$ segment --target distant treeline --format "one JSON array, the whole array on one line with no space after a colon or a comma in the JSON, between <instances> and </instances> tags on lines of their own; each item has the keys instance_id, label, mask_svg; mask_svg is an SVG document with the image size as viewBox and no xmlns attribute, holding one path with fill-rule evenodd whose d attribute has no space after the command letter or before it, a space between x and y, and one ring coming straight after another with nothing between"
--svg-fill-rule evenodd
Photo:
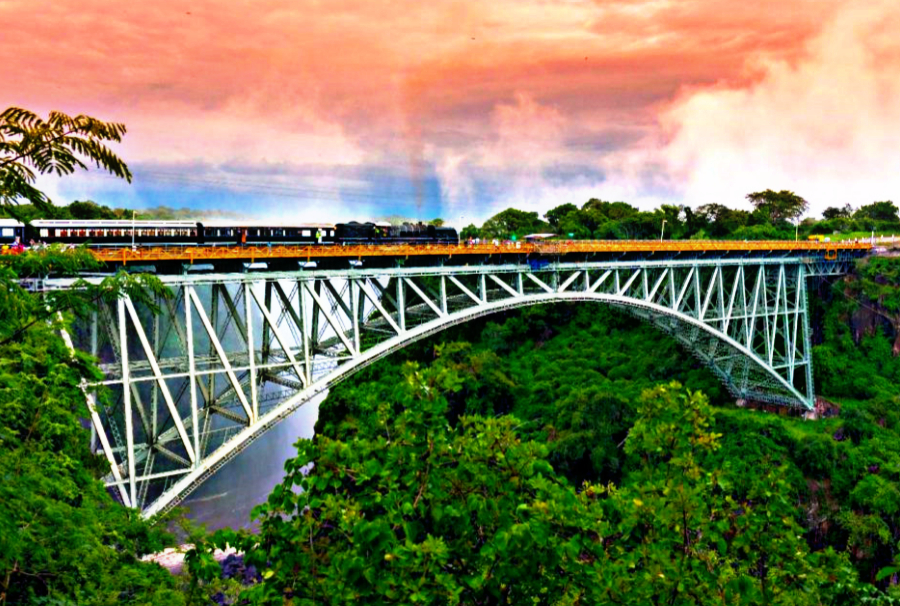
<instances>
[{"instance_id":1,"label":"distant treeline","mask_svg":"<svg viewBox=\"0 0 900 606\"><path fill-rule=\"evenodd\" d=\"M509 208L490 218L480 228L471 224L462 230L462 238L520 238L531 233L553 233L566 238L581 239L712 239L769 240L805 238L811 235L849 235L855 232L900 232L900 218L897 205L890 201L873 202L855 209L848 204L839 208L831 207L824 210L822 219L800 218L808 209L808 202L792 192L767 190L747 195L755 210L733 209L714 202L693 208L683 205L662 205L653 211L643 211L623 201L610 202L592 198L580 207L571 203L562 204L546 212L542 219L538 213Z\"/></svg>"},{"instance_id":2,"label":"distant treeline","mask_svg":"<svg viewBox=\"0 0 900 606\"><path fill-rule=\"evenodd\" d=\"M214 218L233 219L241 218L240 214L227 211L183 208L177 209L166 206L160 206L144 209L112 208L89 200L87 201L74 201L68 205L51 207L47 213L30 204L24 204L13 207L0 206L0 217L11 217L26 222L38 219L79 220L131 220L133 216L138 220L198 220Z\"/></svg>"},{"instance_id":3,"label":"distant treeline","mask_svg":"<svg viewBox=\"0 0 900 606\"><path fill-rule=\"evenodd\" d=\"M554 207L541 217L538 212L509 208L488 219L480 228L472 223L461 230L461 238L518 239L532 233L551 233L563 238L578 239L733 239L742 240L786 240L814 235L856 237L873 232L900 234L900 209L891 201L878 201L855 208L850 205L825 208L820 219L802 216L810 208L806 201L792 192L767 190L747 195L754 210L734 209L714 202L694 208L683 205L663 205L651 211L642 211L624 201L613 202L592 198L580 206L570 202ZM176 209L164 206L135 210L109 207L92 201L76 201L66 206L53 206L49 214L27 204L14 207L0 207L0 217L13 217L26 221L42 218L96 220L132 219L132 213L137 220L166 220L243 219L241 214L220 210ZM396 224L418 221L394 215L376 219ZM444 219L436 218L427 223L438 226L445 224Z\"/></svg>"}]
</instances>

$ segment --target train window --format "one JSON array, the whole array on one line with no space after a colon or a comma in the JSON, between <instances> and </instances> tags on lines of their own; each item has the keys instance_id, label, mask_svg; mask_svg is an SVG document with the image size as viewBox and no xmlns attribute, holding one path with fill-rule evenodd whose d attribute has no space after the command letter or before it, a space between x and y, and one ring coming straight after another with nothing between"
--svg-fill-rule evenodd
<instances>
[{"instance_id":1,"label":"train window","mask_svg":"<svg viewBox=\"0 0 900 606\"><path fill-rule=\"evenodd\" d=\"M302 236L307 237L311 236L311 231L309 230L302 230Z\"/></svg>"},{"instance_id":2,"label":"train window","mask_svg":"<svg viewBox=\"0 0 900 606\"><path fill-rule=\"evenodd\" d=\"M2 236L7 237L11 237L15 234L13 228L3 228L2 231Z\"/></svg>"},{"instance_id":3,"label":"train window","mask_svg":"<svg viewBox=\"0 0 900 606\"><path fill-rule=\"evenodd\" d=\"M334 236L334 230L329 230L328 235L330 236Z\"/></svg>"},{"instance_id":4,"label":"train window","mask_svg":"<svg viewBox=\"0 0 900 606\"><path fill-rule=\"evenodd\" d=\"M45 228L41 229L40 230L40 236L45 238L48 237L49 237L49 230Z\"/></svg>"}]
</instances>

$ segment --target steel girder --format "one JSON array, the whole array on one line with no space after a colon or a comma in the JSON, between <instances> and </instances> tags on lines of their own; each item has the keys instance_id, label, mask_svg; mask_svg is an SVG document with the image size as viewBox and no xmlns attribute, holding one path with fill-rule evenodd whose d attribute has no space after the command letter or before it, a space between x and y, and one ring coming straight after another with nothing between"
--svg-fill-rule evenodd
<instances>
[{"instance_id":1,"label":"steel girder","mask_svg":"<svg viewBox=\"0 0 900 606\"><path fill-rule=\"evenodd\" d=\"M97 356L106 380L83 387L91 400L92 444L109 459L112 471L106 481L126 505L141 508L148 517L171 507L266 430L318 394L367 365L416 340L477 317L522 306L563 301L594 301L625 309L669 333L718 374L735 397L812 408L814 399L805 276L838 273L842 265L790 259L657 261L447 267L181 276L164 277L174 296L159 303L163 312L154 314L126 298L97 310L92 321L74 330L74 345ZM107 397L94 399L100 385L107 389Z\"/></svg>"}]
</instances>

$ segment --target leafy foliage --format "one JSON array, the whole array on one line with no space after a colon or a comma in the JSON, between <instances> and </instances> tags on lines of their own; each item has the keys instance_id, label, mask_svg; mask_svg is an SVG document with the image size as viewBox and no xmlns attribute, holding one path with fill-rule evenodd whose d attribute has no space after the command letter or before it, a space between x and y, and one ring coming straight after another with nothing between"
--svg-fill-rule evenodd
<instances>
[{"instance_id":1,"label":"leafy foliage","mask_svg":"<svg viewBox=\"0 0 900 606\"><path fill-rule=\"evenodd\" d=\"M50 267L75 271L90 263L82 252L66 253L50 250L0 260L0 368L0 477L0 503L0 604L37 603L119 604L177 604L183 601L168 572L154 564L145 564L137 558L163 547L170 538L158 528L151 527L138 513L115 504L99 479L107 473L107 463L90 452L82 420L89 417L81 384L82 379L99 380L99 372L88 355L70 352L58 334L76 314L86 313L98 298L115 298L125 291L141 298L164 292L157 280L119 274L93 286L83 283L73 291L35 294L22 289L20 278L43 275Z\"/></svg>"},{"instance_id":2,"label":"leafy foliage","mask_svg":"<svg viewBox=\"0 0 900 606\"><path fill-rule=\"evenodd\" d=\"M239 548L248 562L262 570L261 580L237 598L255 604L342 604L350 602L413 604L577 604L664 603L681 604L841 604L871 596L871 591L857 586L848 560L830 549L810 554L790 496L790 482L783 467L764 464L751 486L734 488L729 469L711 458L721 443L706 398L675 383L645 391L625 449L633 464L623 488L584 483L577 490L553 471L544 445L518 437L515 418L461 417L455 427L446 420L449 406L441 391L458 380L453 370L406 366L399 413L389 403L378 407L377 423L361 429L349 442L321 435L298 443L299 456L286 464L286 479L255 512L260 524L259 535L219 531L212 544ZM210 553L206 544L194 558Z\"/></svg>"},{"instance_id":3,"label":"leafy foliage","mask_svg":"<svg viewBox=\"0 0 900 606\"><path fill-rule=\"evenodd\" d=\"M809 206L807 201L793 192L785 190L775 191L768 189L763 191L750 193L746 196L756 209L764 214L774 223L785 220L796 219L808 210Z\"/></svg>"},{"instance_id":4,"label":"leafy foliage","mask_svg":"<svg viewBox=\"0 0 900 606\"><path fill-rule=\"evenodd\" d=\"M50 290L35 296L28 292L23 285L52 273L58 276L73 275L80 271L98 268L99 264L86 249L64 250L56 246L37 252L31 251L24 254L7 257L5 263L0 262L0 309L5 320L0 328L0 346L18 340L28 330L42 323L58 321L60 314L66 313L85 318L102 301L109 303L125 295L146 305L152 310L157 310L156 300L170 295L168 290L157 278L144 274L131 274L121 271L96 283L76 277L69 289Z\"/></svg>"},{"instance_id":5,"label":"leafy foliage","mask_svg":"<svg viewBox=\"0 0 900 606\"><path fill-rule=\"evenodd\" d=\"M97 266L86 250L66 251L55 248L0 259L0 409L0 570L0 604L176 604L185 603L168 572L156 565L142 562L140 556L163 547L170 537L141 518L138 512L114 504L101 481L109 466L91 452L82 420L89 417L81 382L101 378L92 358L69 350L60 334L76 315L83 315L101 300L112 300L125 294L150 302L168 293L157 279L119 274L94 284L77 279L69 291L30 292L25 286L37 287L46 274L71 275ZM121 141L125 126L80 115L73 118L55 111L45 121L27 110L11 108L0 114L0 206L10 213L22 198L41 211L52 212L48 198L33 186L37 174L67 175L91 162L117 176L130 180L128 167L104 145L103 141ZM76 210L94 210L82 204Z\"/></svg>"},{"instance_id":6,"label":"leafy foliage","mask_svg":"<svg viewBox=\"0 0 900 606\"><path fill-rule=\"evenodd\" d=\"M864 221L867 220L879 222L898 223L900 219L897 206L892 201L881 201L862 206L853 213L853 217Z\"/></svg>"},{"instance_id":7,"label":"leafy foliage","mask_svg":"<svg viewBox=\"0 0 900 606\"><path fill-rule=\"evenodd\" d=\"M378 408L378 423L349 443L321 436L310 442L298 442L299 456L286 464L287 477L256 512L260 519L260 536L220 533L219 542L239 546L248 561L263 569L263 582L245 594L254 603L341 604L353 601L412 604L575 603L594 590L590 581L602 549L604 527L594 490L577 493L555 475L542 446L517 439L512 417L496 419L462 417L454 430L446 422L447 403L437 387L458 380L447 370L421 372L414 366L407 368L402 412L395 414L389 405Z\"/></svg>"},{"instance_id":8,"label":"leafy foliage","mask_svg":"<svg viewBox=\"0 0 900 606\"><path fill-rule=\"evenodd\" d=\"M527 234L547 231L550 226L539 219L537 212L528 212L510 208L487 220L480 230L480 236L486 238L510 239L514 236L520 239Z\"/></svg>"},{"instance_id":9,"label":"leafy foliage","mask_svg":"<svg viewBox=\"0 0 900 606\"><path fill-rule=\"evenodd\" d=\"M458 415L512 413L518 419L517 434L545 446L547 461L574 485L615 484L600 491L608 537L598 570L607 594L592 594L593 603L670 601L690 603L832 603L889 604L892 599L869 583L885 587L900 575L896 547L900 532L896 495L900 492L900 416L896 384L900 383L900 358L891 355L892 326L854 333L861 311L878 304L858 288L859 275L819 293L828 305L813 310L820 342L815 348L817 391L831 397L870 398L864 402L846 401L839 417L813 422L730 408L709 409L702 396L670 387L652 389L639 405L641 391L676 375L723 403L724 395L712 376L696 368L668 340L626 316L581 306L536 307L456 329L444 337L452 344L426 344L407 350L407 359L429 361L428 371L453 379L434 382L427 393L447 399L447 428L459 431ZM415 403L397 392L405 389L397 358L373 366L356 383L337 386L321 410L317 436L356 445L357 436L378 423L378 414L398 415ZM872 280L889 282L890 268L872 272ZM617 569L617 560L629 561L634 568Z\"/></svg>"},{"instance_id":10,"label":"leafy foliage","mask_svg":"<svg viewBox=\"0 0 900 606\"><path fill-rule=\"evenodd\" d=\"M126 164L105 145L106 141L119 142L126 131L124 124L106 123L85 115L71 117L61 112L52 111L46 121L29 110L12 107L0 113L0 205L15 206L23 199L43 210L48 210L50 202L43 192L32 186L38 174L52 173L60 176L72 174L78 169L86 169L88 161L114 175L130 181L132 176Z\"/></svg>"}]
</instances>

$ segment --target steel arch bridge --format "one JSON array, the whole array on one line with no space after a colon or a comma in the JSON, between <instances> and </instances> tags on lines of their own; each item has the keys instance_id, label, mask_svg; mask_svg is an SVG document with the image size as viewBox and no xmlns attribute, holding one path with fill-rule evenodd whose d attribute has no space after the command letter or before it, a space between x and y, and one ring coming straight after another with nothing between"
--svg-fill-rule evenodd
<instances>
[{"instance_id":1,"label":"steel arch bridge","mask_svg":"<svg viewBox=\"0 0 900 606\"><path fill-rule=\"evenodd\" d=\"M490 265L161 276L174 295L159 302L162 312L156 315L125 297L110 305L101 305L88 323L74 327L73 345L98 357L105 380L85 386L91 413L92 447L105 455L112 468L106 483L126 506L141 508L147 517L167 510L269 428L321 392L395 350L459 323L503 310L554 302L598 302L628 311L667 332L713 370L735 397L812 409L814 398L806 277L814 275L835 275L845 272L848 258L720 258L716 259L583 261L568 263L543 260ZM107 398L96 399L93 394L101 384L109 390ZM49 286L66 287L70 282L55 280Z\"/></svg>"}]
</instances>

